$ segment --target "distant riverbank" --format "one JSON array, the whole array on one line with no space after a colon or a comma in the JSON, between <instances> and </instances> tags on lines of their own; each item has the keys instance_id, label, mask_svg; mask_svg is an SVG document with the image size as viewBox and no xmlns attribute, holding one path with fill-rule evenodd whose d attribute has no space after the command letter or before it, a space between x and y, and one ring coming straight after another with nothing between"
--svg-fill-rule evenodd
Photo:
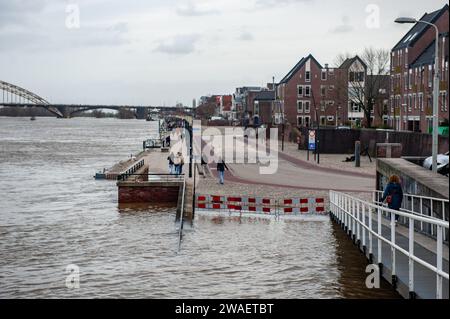
<instances>
[{"instance_id":1,"label":"distant riverbank","mask_svg":"<svg viewBox=\"0 0 450 319\"><path fill-rule=\"evenodd\" d=\"M29 108L21 107L2 107L0 110L0 116L11 117L54 117L56 116L42 107L27 107ZM101 110L94 110L74 115L74 117L79 117L102 118L111 118L130 119L135 118L134 112L127 110L121 110L117 112L104 112Z\"/></svg>"}]
</instances>

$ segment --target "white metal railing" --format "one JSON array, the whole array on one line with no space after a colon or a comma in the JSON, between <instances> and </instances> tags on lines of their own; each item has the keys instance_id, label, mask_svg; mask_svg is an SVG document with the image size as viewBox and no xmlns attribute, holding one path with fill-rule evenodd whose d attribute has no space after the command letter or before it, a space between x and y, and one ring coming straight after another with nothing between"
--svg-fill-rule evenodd
<instances>
[{"instance_id":1,"label":"white metal railing","mask_svg":"<svg viewBox=\"0 0 450 319\"><path fill-rule=\"evenodd\" d=\"M436 274L436 299L442 299L442 283L444 278L449 280L449 274L443 270L443 232L449 229L449 222L406 212L393 210L383 206L356 198L350 195L334 191L330 191L330 210L335 219L342 223L351 234L366 247L366 232L368 236L368 242L369 256L373 256L374 240L377 240L377 259L378 263L382 264L382 243L389 245L391 252L391 270L393 278L396 278L396 253L400 252L408 258L408 285L410 293L414 293L414 261ZM415 235L414 226L414 222L421 222L425 224L430 224L436 227L436 265L431 264L415 255L414 252ZM408 220L408 248L404 250L396 241L396 234L395 213ZM382 235L382 214L386 213L390 215L390 238L387 238ZM372 219L374 213L377 219ZM376 230L374 226L374 220L376 224Z\"/></svg>"},{"instance_id":2,"label":"white metal railing","mask_svg":"<svg viewBox=\"0 0 450 319\"><path fill-rule=\"evenodd\" d=\"M449 200L445 199L409 194L404 194L401 209L402 211L428 217L446 221L449 221ZM414 225L416 230L435 238L436 238L436 227L431 225L426 225L422 222L418 222ZM387 206L387 204L381 202L383 191L377 190L373 192L373 203L379 205ZM445 242L448 242L448 232L444 232L443 236ZM407 225L407 221L405 218L401 217L399 221L403 224Z\"/></svg>"}]
</instances>

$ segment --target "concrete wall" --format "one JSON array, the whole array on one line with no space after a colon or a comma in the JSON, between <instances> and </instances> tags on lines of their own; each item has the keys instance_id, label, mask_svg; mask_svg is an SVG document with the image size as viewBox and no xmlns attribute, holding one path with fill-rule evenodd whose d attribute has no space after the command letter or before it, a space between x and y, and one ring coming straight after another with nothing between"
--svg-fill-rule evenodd
<instances>
[{"instance_id":1,"label":"concrete wall","mask_svg":"<svg viewBox=\"0 0 450 319\"><path fill-rule=\"evenodd\" d=\"M430 171L423 168L404 159L399 158L397 159L377 159L377 179L376 177L377 190L383 190L387 184L390 176L395 174L400 177L401 182L404 194L411 194L429 197L449 199L449 193L448 178L442 175L434 176ZM413 210L418 213L422 213L439 219L443 218L443 213L442 202L434 201L432 206L430 201L425 199L421 203L419 199L412 201L406 197L401 206L409 211ZM420 223L416 222L415 227L416 230L433 237L435 236L435 229L432 229L429 224L424 223L423 227L420 226ZM444 216L445 220L449 221L449 206L447 202L444 208ZM444 241L448 243L449 234L447 229L444 234ZM399 222L407 223L408 221L401 218Z\"/></svg>"},{"instance_id":2,"label":"concrete wall","mask_svg":"<svg viewBox=\"0 0 450 319\"><path fill-rule=\"evenodd\" d=\"M148 184L138 183L118 183L118 199L119 203L172 203L177 204L178 200L178 196L180 187L177 184L176 186L162 185L152 183L152 185Z\"/></svg>"}]
</instances>

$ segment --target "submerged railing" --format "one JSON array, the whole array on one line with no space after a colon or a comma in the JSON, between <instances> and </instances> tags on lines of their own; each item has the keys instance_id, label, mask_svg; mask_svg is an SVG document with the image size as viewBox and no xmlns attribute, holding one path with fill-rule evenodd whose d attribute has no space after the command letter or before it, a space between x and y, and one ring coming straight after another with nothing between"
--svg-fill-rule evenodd
<instances>
[{"instance_id":1,"label":"submerged railing","mask_svg":"<svg viewBox=\"0 0 450 319\"><path fill-rule=\"evenodd\" d=\"M182 199L181 201L180 214L180 225L178 237L178 252L179 252L181 248L182 234L184 222L184 202L186 185L186 181L183 177Z\"/></svg>"}]
</instances>

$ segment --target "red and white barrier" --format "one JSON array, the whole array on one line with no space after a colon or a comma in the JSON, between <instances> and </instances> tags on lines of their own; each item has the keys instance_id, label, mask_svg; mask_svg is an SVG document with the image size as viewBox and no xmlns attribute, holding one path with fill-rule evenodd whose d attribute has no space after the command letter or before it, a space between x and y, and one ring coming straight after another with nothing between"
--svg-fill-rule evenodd
<instances>
[{"instance_id":1,"label":"red and white barrier","mask_svg":"<svg viewBox=\"0 0 450 319\"><path fill-rule=\"evenodd\" d=\"M223 210L245 212L265 214L291 215L314 214L325 214L325 202L324 198L301 198L275 199L259 197L218 196L212 195L198 195L196 198L196 209L213 210Z\"/></svg>"}]
</instances>

